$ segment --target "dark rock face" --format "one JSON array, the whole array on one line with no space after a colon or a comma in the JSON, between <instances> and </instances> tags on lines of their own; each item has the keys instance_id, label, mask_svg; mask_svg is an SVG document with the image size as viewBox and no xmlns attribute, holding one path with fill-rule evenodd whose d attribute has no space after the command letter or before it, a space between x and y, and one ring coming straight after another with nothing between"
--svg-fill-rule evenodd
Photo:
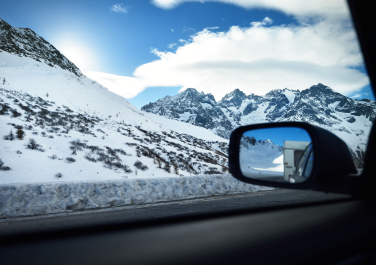
<instances>
[{"instance_id":1,"label":"dark rock face","mask_svg":"<svg viewBox=\"0 0 376 265\"><path fill-rule=\"evenodd\" d=\"M180 121L185 122L208 129L220 136L224 138L228 138L232 128L231 122L227 118L220 107L214 99L213 95L209 94L199 93L195 88L187 88L184 92L180 93L174 97L167 96L154 103L150 103L142 107L142 110Z\"/></svg>"},{"instance_id":2,"label":"dark rock face","mask_svg":"<svg viewBox=\"0 0 376 265\"><path fill-rule=\"evenodd\" d=\"M252 94L248 96L238 89L227 94L217 103L211 94L200 93L194 89L190 88L173 97L168 96L142 107L143 111L150 112L173 119L203 127L224 138L229 138L231 131L240 126L254 123L298 121L305 122L325 128L331 131L344 139L350 147L359 166L364 153L369 131L376 116L376 103L370 99L360 100L352 99L334 91L329 87L320 83L302 91L285 89L272 90L264 96L260 96ZM357 120L365 122L361 126Z\"/></svg>"},{"instance_id":3,"label":"dark rock face","mask_svg":"<svg viewBox=\"0 0 376 265\"><path fill-rule=\"evenodd\" d=\"M16 54L23 57L28 57L33 59L39 62L43 62L52 67L56 66L61 68L65 70L68 70L78 76L81 76L82 74L78 68L63 55L52 45L46 41L46 40L39 36L32 30L28 28L19 28L13 27L6 22L0 18L0 52L5 51L9 53Z\"/></svg>"}]
</instances>

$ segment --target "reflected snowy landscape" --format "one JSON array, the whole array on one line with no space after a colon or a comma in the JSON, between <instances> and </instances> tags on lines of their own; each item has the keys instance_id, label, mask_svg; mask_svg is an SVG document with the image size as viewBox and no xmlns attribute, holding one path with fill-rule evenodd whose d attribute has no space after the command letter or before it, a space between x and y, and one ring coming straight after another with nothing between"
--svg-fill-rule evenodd
<instances>
[{"instance_id":1,"label":"reflected snowy landscape","mask_svg":"<svg viewBox=\"0 0 376 265\"><path fill-rule=\"evenodd\" d=\"M240 152L240 163L241 169L244 175L248 177L257 178L282 177L284 172L283 163L283 147L275 144L270 140L257 140L253 137L243 136L241 141Z\"/></svg>"}]
</instances>

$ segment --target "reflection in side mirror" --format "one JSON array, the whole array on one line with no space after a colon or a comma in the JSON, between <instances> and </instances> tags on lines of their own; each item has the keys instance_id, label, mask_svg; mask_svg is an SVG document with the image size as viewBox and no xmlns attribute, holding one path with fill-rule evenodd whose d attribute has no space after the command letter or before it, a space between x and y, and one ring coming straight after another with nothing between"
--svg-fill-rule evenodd
<instances>
[{"instance_id":1,"label":"reflection in side mirror","mask_svg":"<svg viewBox=\"0 0 376 265\"><path fill-rule=\"evenodd\" d=\"M239 156L240 168L244 176L248 178L274 182L278 182L299 183L304 182L311 176L314 158L314 152L311 138L305 129L294 127L278 127L274 128L257 129L244 132L240 141L240 152Z\"/></svg>"}]
</instances>

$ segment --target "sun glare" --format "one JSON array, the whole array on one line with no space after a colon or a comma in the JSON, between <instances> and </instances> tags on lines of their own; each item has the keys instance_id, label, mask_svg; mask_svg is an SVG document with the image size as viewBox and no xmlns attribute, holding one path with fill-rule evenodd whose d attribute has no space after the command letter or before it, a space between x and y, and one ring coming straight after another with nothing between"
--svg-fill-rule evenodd
<instances>
[{"instance_id":1,"label":"sun glare","mask_svg":"<svg viewBox=\"0 0 376 265\"><path fill-rule=\"evenodd\" d=\"M57 44L56 46L58 50L72 62L82 71L93 70L96 64L95 54L91 51L89 46L83 43L77 41L71 40L67 41L64 41Z\"/></svg>"}]
</instances>

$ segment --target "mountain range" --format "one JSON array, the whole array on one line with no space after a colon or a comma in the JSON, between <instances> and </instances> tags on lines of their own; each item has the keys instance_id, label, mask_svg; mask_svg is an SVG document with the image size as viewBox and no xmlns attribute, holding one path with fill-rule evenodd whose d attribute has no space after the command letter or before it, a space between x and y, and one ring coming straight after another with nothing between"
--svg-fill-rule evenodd
<instances>
[{"instance_id":1,"label":"mountain range","mask_svg":"<svg viewBox=\"0 0 376 265\"><path fill-rule=\"evenodd\" d=\"M369 132L376 116L376 102L368 99L357 100L347 97L322 84L318 84L302 90L280 89L272 90L263 96L252 94L248 95L237 89L225 95L220 101L216 101L213 95L200 92L193 88L189 88L175 96L167 96L141 107L142 111L153 113L168 118L203 127L228 140L232 130L240 126L261 123L294 121L305 122L327 129L342 138L349 146L358 166L362 167Z\"/></svg>"}]
</instances>

